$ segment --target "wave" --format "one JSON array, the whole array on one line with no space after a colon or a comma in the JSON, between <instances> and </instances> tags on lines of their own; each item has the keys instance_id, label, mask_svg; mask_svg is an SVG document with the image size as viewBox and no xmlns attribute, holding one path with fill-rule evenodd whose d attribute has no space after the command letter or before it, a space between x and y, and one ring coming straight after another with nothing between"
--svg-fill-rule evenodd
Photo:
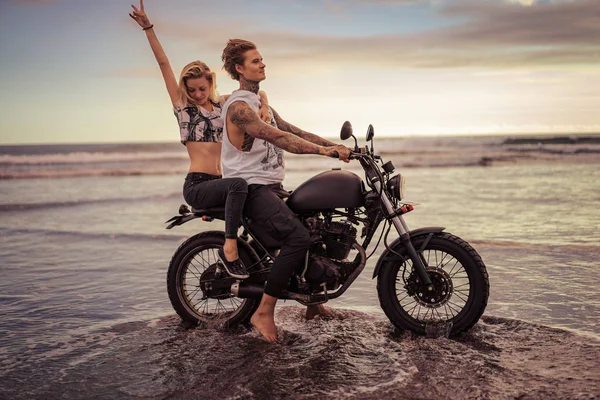
<instances>
[{"instance_id":1,"label":"wave","mask_svg":"<svg viewBox=\"0 0 600 400\"><path fill-rule=\"evenodd\" d=\"M123 198L91 199L85 199L73 201L46 202L42 203L24 203L4 204L0 204L0 212L26 211L50 209L56 208L81 206L99 204L105 204L125 202L142 202L146 203L150 201L177 198L181 199L181 192L174 192L176 193L159 194L152 196L146 196Z\"/></svg>"},{"instance_id":2,"label":"wave","mask_svg":"<svg viewBox=\"0 0 600 400\"><path fill-rule=\"evenodd\" d=\"M99 239L103 240L107 239L114 240L154 240L177 241L185 240L188 236L173 234L148 234L134 233L130 234L126 233L87 232L81 231L57 230L50 229L14 228L8 228L0 227L0 232L8 236L22 234L36 234L51 235L67 237L73 237L79 239Z\"/></svg>"},{"instance_id":3,"label":"wave","mask_svg":"<svg viewBox=\"0 0 600 400\"><path fill-rule=\"evenodd\" d=\"M51 165L78 164L113 163L117 162L122 163L127 163L144 161L171 160L187 160L188 156L186 152L146 152L124 153L112 153L96 152L92 153L86 152L73 152L75 153L59 154L27 155L0 155L0 166L21 165L42 165L46 166Z\"/></svg>"},{"instance_id":4,"label":"wave","mask_svg":"<svg viewBox=\"0 0 600 400\"><path fill-rule=\"evenodd\" d=\"M547 254L552 254L571 253L575 254L582 253L592 253L600 255L600 245L574 245L570 244L566 245L538 243L520 242L501 240L484 240L470 239L469 243L475 247L482 246L499 249L519 249Z\"/></svg>"},{"instance_id":5,"label":"wave","mask_svg":"<svg viewBox=\"0 0 600 400\"><path fill-rule=\"evenodd\" d=\"M379 138L375 143L375 151L386 160L392 160L397 167L414 168L474 167L537 162L559 162L576 159L586 162L597 162L597 156L600 152L600 135L578 135L566 136L492 137L433 137ZM174 143L162 144L106 145L34 146L0 147L0 179L48 178L103 176L158 175L185 174L188 167L188 156L183 146ZM318 156L286 154L288 171L319 171L341 166L340 162Z\"/></svg>"},{"instance_id":6,"label":"wave","mask_svg":"<svg viewBox=\"0 0 600 400\"><path fill-rule=\"evenodd\" d=\"M146 166L123 168L95 168L68 170L47 170L9 171L5 170L0 172L0 179L40 179L63 178L94 177L125 176L138 176L161 175L184 175L187 169L183 166L179 167L161 168L150 166Z\"/></svg>"},{"instance_id":7,"label":"wave","mask_svg":"<svg viewBox=\"0 0 600 400\"><path fill-rule=\"evenodd\" d=\"M531 137L507 138L502 143L506 145L523 144L532 144L536 145L541 144L560 144L564 145L581 144L593 144L600 145L600 135L588 136L572 135L570 136L557 136L545 137L537 136Z\"/></svg>"}]
</instances>

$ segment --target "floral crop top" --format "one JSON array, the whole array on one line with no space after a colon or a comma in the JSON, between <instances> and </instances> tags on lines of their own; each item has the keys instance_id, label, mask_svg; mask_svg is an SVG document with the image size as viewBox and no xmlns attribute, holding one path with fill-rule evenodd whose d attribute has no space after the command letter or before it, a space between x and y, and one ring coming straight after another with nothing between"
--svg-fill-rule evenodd
<instances>
[{"instance_id":1,"label":"floral crop top","mask_svg":"<svg viewBox=\"0 0 600 400\"><path fill-rule=\"evenodd\" d=\"M178 121L180 132L180 137L181 143L185 145L188 141L201 142L222 142L224 121L221 117L221 108L219 104L213 103L213 111L210 112L204 109L193 106L183 108L179 107L174 109L174 113Z\"/></svg>"}]
</instances>

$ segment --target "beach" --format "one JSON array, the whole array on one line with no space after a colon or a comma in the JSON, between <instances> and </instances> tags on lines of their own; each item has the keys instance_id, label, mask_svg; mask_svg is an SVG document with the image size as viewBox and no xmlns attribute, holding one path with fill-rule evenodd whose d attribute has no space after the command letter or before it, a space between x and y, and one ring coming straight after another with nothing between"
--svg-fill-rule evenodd
<instances>
[{"instance_id":1,"label":"beach","mask_svg":"<svg viewBox=\"0 0 600 400\"><path fill-rule=\"evenodd\" d=\"M14 399L51 398L304 398L380 398L591 399L600 396L600 287L597 276L600 265L600 135L591 135L375 138L374 149L408 179L406 199L419 204L406 218L409 227L440 226L469 242L481 255L489 273L491 289L488 306L481 322L461 338L422 338L395 331L380 309L372 269L385 246L376 249L362 274L344 295L328 304L337 316L332 320L304 321L298 303L281 301L277 316L282 342L271 346L249 330L190 329L182 325L171 307L166 290L166 271L172 255L182 241L200 231L222 229L222 222L194 221L168 231L164 222L177 213L187 162L185 148L177 143L17 146L0 146L0 256L0 303L4 312L0 324L0 398ZM321 157L286 155L287 173L284 186L291 190L318 172L340 167L362 175L359 165Z\"/></svg>"}]
</instances>

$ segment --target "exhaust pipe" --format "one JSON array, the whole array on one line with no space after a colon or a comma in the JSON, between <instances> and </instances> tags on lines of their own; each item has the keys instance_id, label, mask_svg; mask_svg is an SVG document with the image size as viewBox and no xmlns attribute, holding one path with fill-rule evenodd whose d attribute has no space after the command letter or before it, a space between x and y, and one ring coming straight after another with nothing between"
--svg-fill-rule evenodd
<instances>
[{"instance_id":1,"label":"exhaust pipe","mask_svg":"<svg viewBox=\"0 0 600 400\"><path fill-rule=\"evenodd\" d=\"M231 286L231 293L235 296L241 298L253 298L260 299L262 296L265 289L261 286L252 284L248 284L237 282Z\"/></svg>"},{"instance_id":2,"label":"exhaust pipe","mask_svg":"<svg viewBox=\"0 0 600 400\"><path fill-rule=\"evenodd\" d=\"M233 295L240 298L249 298L260 299L264 293L264 289L262 286L248 283L241 282L237 282L232 285L230 290ZM290 299L298 301L303 304L309 304L312 300L312 296L294 293L289 293L288 291L284 290L279 298L280 299ZM324 299L317 304L327 301L327 297L324 297Z\"/></svg>"}]
</instances>

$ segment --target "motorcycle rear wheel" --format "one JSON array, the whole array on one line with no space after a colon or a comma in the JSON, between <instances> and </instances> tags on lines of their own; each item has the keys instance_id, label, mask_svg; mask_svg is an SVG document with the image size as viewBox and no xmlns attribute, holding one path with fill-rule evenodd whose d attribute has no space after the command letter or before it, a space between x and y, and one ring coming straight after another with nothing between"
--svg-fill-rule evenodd
<instances>
[{"instance_id":1,"label":"motorcycle rear wheel","mask_svg":"<svg viewBox=\"0 0 600 400\"><path fill-rule=\"evenodd\" d=\"M427 244L422 248L428 236L424 235L411 238L414 247L428 263L428 272L434 286L434 291L418 290L417 276L412 267L412 262L401 245L393 249L403 258L385 262L378 277L377 289L381 307L392 323L398 328L423 335L427 333L429 327L447 326L451 336L467 331L478 321L486 308L489 295L489 280L485 265L477 252L465 241L449 233L438 233L433 235Z\"/></svg>"},{"instance_id":2,"label":"motorcycle rear wheel","mask_svg":"<svg viewBox=\"0 0 600 400\"><path fill-rule=\"evenodd\" d=\"M237 298L226 290L222 290L217 297L206 292L206 283L214 278L214 273L219 259L217 253L218 249L223 246L225 241L223 232L210 231L200 233L183 242L174 254L170 263L167 275L167 286L169 298L174 309L181 318L188 323L226 328L234 327L238 325L247 323L259 304L258 300ZM240 258L246 266L253 265L250 257L243 248L238 248ZM234 280L223 273L224 279Z\"/></svg>"}]
</instances>

